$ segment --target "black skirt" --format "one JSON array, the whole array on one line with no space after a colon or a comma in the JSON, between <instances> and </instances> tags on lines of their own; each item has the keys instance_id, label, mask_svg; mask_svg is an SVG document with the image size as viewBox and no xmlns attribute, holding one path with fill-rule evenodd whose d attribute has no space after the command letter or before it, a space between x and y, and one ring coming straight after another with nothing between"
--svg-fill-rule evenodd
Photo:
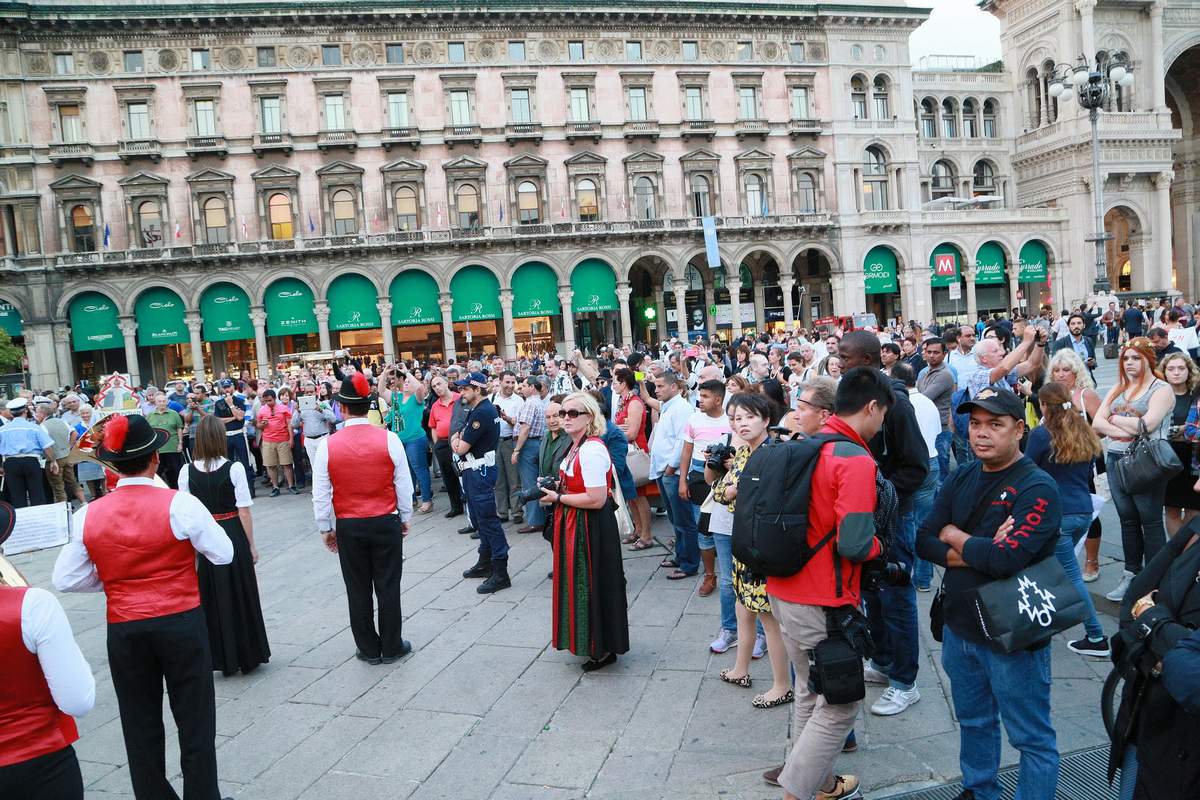
<instances>
[{"instance_id":1,"label":"black skirt","mask_svg":"<svg viewBox=\"0 0 1200 800\"><path fill-rule=\"evenodd\" d=\"M1167 484L1164 500L1164 506L1173 508L1200 509L1200 496L1193 488L1197 479L1191 468L1194 444L1187 442L1171 442L1171 446L1183 465L1183 469L1172 477Z\"/></svg>"}]
</instances>

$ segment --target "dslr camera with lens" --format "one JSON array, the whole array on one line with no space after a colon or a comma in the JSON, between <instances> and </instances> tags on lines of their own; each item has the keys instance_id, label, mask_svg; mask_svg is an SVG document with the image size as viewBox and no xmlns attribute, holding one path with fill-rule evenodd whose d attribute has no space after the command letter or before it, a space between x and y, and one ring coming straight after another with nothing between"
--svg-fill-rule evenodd
<instances>
[{"instance_id":1,"label":"dslr camera with lens","mask_svg":"<svg viewBox=\"0 0 1200 800\"><path fill-rule=\"evenodd\" d=\"M554 491L559 491L559 478L552 476L544 476L538 478L534 487L527 491L519 493L517 497L518 503L522 505L529 502L538 502L542 500L544 488Z\"/></svg>"},{"instance_id":2,"label":"dslr camera with lens","mask_svg":"<svg viewBox=\"0 0 1200 800\"><path fill-rule=\"evenodd\" d=\"M862 564L861 585L864 590L874 591L884 586L896 588L907 586L911 583L911 575L908 569L904 564L893 561L889 561L885 555Z\"/></svg>"},{"instance_id":3,"label":"dslr camera with lens","mask_svg":"<svg viewBox=\"0 0 1200 800\"><path fill-rule=\"evenodd\" d=\"M715 471L725 471L724 462L736 454L736 448L731 445L731 434L726 434L723 442L711 444L706 451L705 466Z\"/></svg>"}]
</instances>

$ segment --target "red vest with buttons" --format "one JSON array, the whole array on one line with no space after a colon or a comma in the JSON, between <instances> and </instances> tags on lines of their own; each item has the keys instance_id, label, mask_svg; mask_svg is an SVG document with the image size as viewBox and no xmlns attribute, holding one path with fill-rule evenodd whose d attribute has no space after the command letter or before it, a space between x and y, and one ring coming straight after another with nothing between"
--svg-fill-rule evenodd
<instances>
[{"instance_id":1,"label":"red vest with buttons","mask_svg":"<svg viewBox=\"0 0 1200 800\"><path fill-rule=\"evenodd\" d=\"M197 608L200 604L195 562L196 554L190 540L177 540L170 526L170 506L177 492L156 486L126 484L88 505L84 523L83 543L103 584L107 599L107 619L110 624L166 616Z\"/></svg>"},{"instance_id":2,"label":"red vest with buttons","mask_svg":"<svg viewBox=\"0 0 1200 800\"><path fill-rule=\"evenodd\" d=\"M27 588L0 587L0 768L20 763L63 749L79 738L74 719L57 708L36 654L30 653L24 643L22 635L21 610Z\"/></svg>"},{"instance_id":3,"label":"red vest with buttons","mask_svg":"<svg viewBox=\"0 0 1200 800\"><path fill-rule=\"evenodd\" d=\"M333 489L332 502L336 518L370 518L394 513L397 509L393 477L394 466L388 448L387 430L367 424L357 424L344 427L327 439L328 455L328 472Z\"/></svg>"}]
</instances>

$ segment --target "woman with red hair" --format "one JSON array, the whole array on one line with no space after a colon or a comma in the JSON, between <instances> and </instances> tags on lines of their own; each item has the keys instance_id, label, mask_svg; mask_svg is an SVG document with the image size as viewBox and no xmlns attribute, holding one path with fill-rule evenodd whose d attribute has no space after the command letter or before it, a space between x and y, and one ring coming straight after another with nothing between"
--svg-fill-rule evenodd
<instances>
[{"instance_id":1,"label":"woman with red hair","mask_svg":"<svg viewBox=\"0 0 1200 800\"><path fill-rule=\"evenodd\" d=\"M1120 603L1131 581L1164 545L1166 539L1163 517L1164 499L1168 476L1148 489L1132 494L1125 490L1117 475L1116 465L1140 430L1155 438L1166 438L1174 403L1174 393L1166 382L1160 379L1155 371L1156 353L1146 337L1135 337L1121 348L1118 382L1107 394L1096 413L1092 426L1097 433L1108 438L1106 461L1111 496L1120 519L1125 568L1122 580L1106 598Z\"/></svg>"}]
</instances>

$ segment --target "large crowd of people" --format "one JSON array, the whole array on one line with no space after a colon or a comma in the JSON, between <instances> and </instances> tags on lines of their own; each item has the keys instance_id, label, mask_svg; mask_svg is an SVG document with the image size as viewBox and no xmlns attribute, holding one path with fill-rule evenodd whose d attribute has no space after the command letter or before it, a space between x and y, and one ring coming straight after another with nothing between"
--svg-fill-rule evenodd
<instances>
[{"instance_id":1,"label":"large crowd of people","mask_svg":"<svg viewBox=\"0 0 1200 800\"><path fill-rule=\"evenodd\" d=\"M981 608L983 591L1054 564L1084 627L1066 646L1084 658L1111 659L1123 679L1110 762L1121 771L1121 798L1195 798L1200 774L1200 594L1188 591L1199 571L1200 495L1196 444L1200 441L1200 308L1177 299L985 315L972 325L892 321L868 330L829 325L718 337L439 363L346 357L255 378L246 373L133 388L133 412L103 417L91 384L20 394L2 404L3 501L16 507L69 501L79 535L62 548L53 576L59 591L105 591L108 610L108 649L135 797L176 797L163 775L162 682L177 722L186 797L217 800L212 673L249 673L271 658L255 575L254 497L311 490L314 526L341 566L356 657L370 664L392 663L415 649L402 635L400 599L404 539L414 515L464 517L456 535L476 540L477 561L462 574L486 594L510 589L509 539L541 533L552 552L549 644L580 656L583 671L604 670L630 649L622 552L665 547L660 579L688 583L720 605L711 653L734 653L718 676L734 690L751 688L750 661L769 658L772 685L746 696L753 709L792 706L791 747L785 763L762 776L791 799L858 797L858 779L835 770L838 753L855 748L854 725L868 683L885 687L868 712L895 717L919 702L920 628L928 624L938 640L961 733L962 800L1000 799L1001 724L1020 757L1019 799L1053 798L1060 758L1050 711L1051 663L1048 637L1017 645L999 639ZM0 587L0 718L18 722L0 727L0 798L82 797L72 717L87 713L92 679L57 600L43 590ZM1099 478L1117 514L1125 569L1104 596L1121 607L1119 626L1105 629L1085 585L1100 577ZM1095 385L1100 356L1118 362L1114 386ZM771 544L797 549L800 561L782 568ZM69 456L96 429L90 459ZM918 592L933 598L929 621L920 619ZM1158 479L1133 481L1150 464Z\"/></svg>"}]
</instances>

